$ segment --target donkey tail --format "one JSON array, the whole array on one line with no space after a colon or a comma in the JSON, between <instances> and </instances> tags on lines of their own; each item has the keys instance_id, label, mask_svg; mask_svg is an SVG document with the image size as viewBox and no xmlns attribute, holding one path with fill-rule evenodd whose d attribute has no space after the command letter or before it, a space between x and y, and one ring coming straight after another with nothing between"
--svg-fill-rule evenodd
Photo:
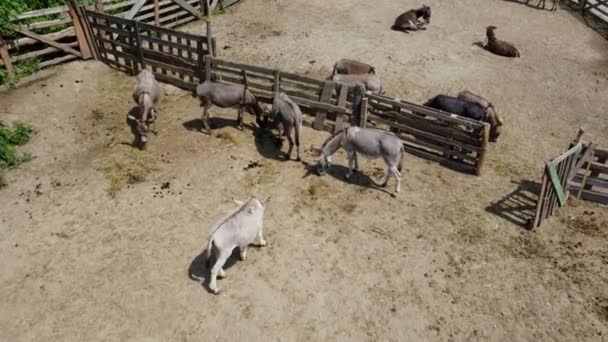
<instances>
[{"instance_id":1,"label":"donkey tail","mask_svg":"<svg viewBox=\"0 0 608 342\"><path fill-rule=\"evenodd\" d=\"M208 267L212 266L211 265L211 260L213 244L214 236L210 236L206 252L206 262Z\"/></svg>"}]
</instances>

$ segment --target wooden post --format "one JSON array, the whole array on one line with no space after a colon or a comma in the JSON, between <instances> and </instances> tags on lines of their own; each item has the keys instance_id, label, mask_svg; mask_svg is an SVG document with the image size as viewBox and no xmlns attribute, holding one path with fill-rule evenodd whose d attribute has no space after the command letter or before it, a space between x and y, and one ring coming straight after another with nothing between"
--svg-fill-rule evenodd
<instances>
[{"instance_id":1,"label":"wooden post","mask_svg":"<svg viewBox=\"0 0 608 342\"><path fill-rule=\"evenodd\" d=\"M197 40L197 51L198 61L197 59L198 65L198 73L199 83L203 83L205 78L206 72L204 71L205 69L205 63L206 57L204 56L203 43L203 39L202 37Z\"/></svg>"},{"instance_id":2,"label":"wooden post","mask_svg":"<svg viewBox=\"0 0 608 342\"><path fill-rule=\"evenodd\" d=\"M10 55L8 49L8 45L1 37L0 40L0 57L2 60L7 71L9 76L11 77L15 77L15 72L12 64Z\"/></svg>"},{"instance_id":3,"label":"wooden post","mask_svg":"<svg viewBox=\"0 0 608 342\"><path fill-rule=\"evenodd\" d=\"M279 70L275 70L274 72L274 76L273 91L275 94L275 95L280 92L280 72Z\"/></svg>"},{"instance_id":4,"label":"wooden post","mask_svg":"<svg viewBox=\"0 0 608 342\"><path fill-rule=\"evenodd\" d=\"M205 15L207 18L207 20L210 20L211 14L210 9L210 5L209 0L204 0L205 4L204 5Z\"/></svg>"},{"instance_id":5,"label":"wooden post","mask_svg":"<svg viewBox=\"0 0 608 342\"><path fill-rule=\"evenodd\" d=\"M99 60L100 58L99 48L95 39L89 22L89 18L87 17L86 10L85 6L78 6L76 9L82 22L86 39L90 48L92 55L94 59Z\"/></svg>"},{"instance_id":6,"label":"wooden post","mask_svg":"<svg viewBox=\"0 0 608 342\"><path fill-rule=\"evenodd\" d=\"M141 40L140 30L138 21L135 21L135 25L134 30L135 30L134 35L136 46L135 47L138 51L141 67L142 70L146 69L145 68L144 56L142 43ZM134 65L136 65L135 62Z\"/></svg>"},{"instance_id":7,"label":"wooden post","mask_svg":"<svg viewBox=\"0 0 608 342\"><path fill-rule=\"evenodd\" d=\"M216 38L214 37L213 36L211 41L212 45L212 56L216 57L217 55Z\"/></svg>"},{"instance_id":8,"label":"wooden post","mask_svg":"<svg viewBox=\"0 0 608 342\"><path fill-rule=\"evenodd\" d=\"M92 55L90 47L85 35L81 19L79 15L79 11L77 10L77 6L75 0L71 0L67 2L69 14L72 20L73 25L76 35L79 46L80 51L83 59L90 59Z\"/></svg>"},{"instance_id":9,"label":"wooden post","mask_svg":"<svg viewBox=\"0 0 608 342\"><path fill-rule=\"evenodd\" d=\"M160 19L159 4L159 0L154 0L154 11L155 25L160 26Z\"/></svg>"},{"instance_id":10,"label":"wooden post","mask_svg":"<svg viewBox=\"0 0 608 342\"><path fill-rule=\"evenodd\" d=\"M325 81L322 89L320 97L319 102L324 103L329 103L332 96L332 93L335 89L335 83L329 81ZM326 116L327 111L323 110L319 110L315 115L315 119L313 124L313 128L317 130L324 130L324 123Z\"/></svg>"},{"instance_id":11,"label":"wooden post","mask_svg":"<svg viewBox=\"0 0 608 342\"><path fill-rule=\"evenodd\" d=\"M479 176L480 174L481 176L481 169L485 160L485 156L487 151L487 147L489 143L489 137L490 127L488 123L484 123L483 125L482 136L482 141L480 151L478 152L476 165L475 166L475 175Z\"/></svg>"},{"instance_id":12,"label":"wooden post","mask_svg":"<svg viewBox=\"0 0 608 342\"><path fill-rule=\"evenodd\" d=\"M212 35L211 26L211 22L209 18L206 23L206 28L207 42L208 50L210 55L215 56L215 52L213 48Z\"/></svg>"},{"instance_id":13,"label":"wooden post","mask_svg":"<svg viewBox=\"0 0 608 342\"><path fill-rule=\"evenodd\" d=\"M348 91L348 86L344 84L340 85L340 89L338 97L337 106L345 109L347 99ZM336 114L336 119L334 129L334 133L336 133L342 130L345 114L342 112Z\"/></svg>"},{"instance_id":14,"label":"wooden post","mask_svg":"<svg viewBox=\"0 0 608 342\"><path fill-rule=\"evenodd\" d=\"M208 54L205 58L205 80L210 82L211 80L211 56L209 55Z\"/></svg>"},{"instance_id":15,"label":"wooden post","mask_svg":"<svg viewBox=\"0 0 608 342\"><path fill-rule=\"evenodd\" d=\"M361 101L360 111L359 116L360 121L359 122L359 127L365 128L367 125L367 119L368 103L368 99L364 97Z\"/></svg>"}]
</instances>

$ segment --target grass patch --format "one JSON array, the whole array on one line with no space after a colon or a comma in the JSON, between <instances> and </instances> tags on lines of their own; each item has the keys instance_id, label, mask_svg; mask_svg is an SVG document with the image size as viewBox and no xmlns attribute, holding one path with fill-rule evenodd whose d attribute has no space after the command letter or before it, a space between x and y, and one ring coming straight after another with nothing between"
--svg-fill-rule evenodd
<instances>
[{"instance_id":1,"label":"grass patch","mask_svg":"<svg viewBox=\"0 0 608 342\"><path fill-rule=\"evenodd\" d=\"M21 154L16 151L16 146L21 146L28 142L32 133L31 128L23 123L17 122L10 126L7 123L0 121L0 188L6 186L6 183L4 179L4 174L6 170L14 168L23 163L31 160L32 156L28 154Z\"/></svg>"},{"instance_id":2,"label":"grass patch","mask_svg":"<svg viewBox=\"0 0 608 342\"><path fill-rule=\"evenodd\" d=\"M154 153L148 150L141 151L125 145L115 145L112 152L102 161L102 170L109 182L108 191L113 198L117 193L128 185L140 183L146 180L147 175L154 169Z\"/></svg>"},{"instance_id":3,"label":"grass patch","mask_svg":"<svg viewBox=\"0 0 608 342\"><path fill-rule=\"evenodd\" d=\"M318 178L311 180L306 191L307 194L311 200L317 200L326 197L328 194L328 185L325 181Z\"/></svg>"},{"instance_id":4,"label":"grass patch","mask_svg":"<svg viewBox=\"0 0 608 342\"><path fill-rule=\"evenodd\" d=\"M233 132L227 131L220 131L215 134L216 137L221 139L225 141L234 145L238 145L239 143L238 138Z\"/></svg>"},{"instance_id":5,"label":"grass patch","mask_svg":"<svg viewBox=\"0 0 608 342\"><path fill-rule=\"evenodd\" d=\"M248 171L244 178L244 182L248 188L253 188L257 185L269 183L273 180L275 173L275 169L272 163L266 160L259 161L260 166L258 168L254 169Z\"/></svg>"},{"instance_id":6,"label":"grass patch","mask_svg":"<svg viewBox=\"0 0 608 342\"><path fill-rule=\"evenodd\" d=\"M39 64L39 60L36 58L30 58L14 64L15 73L14 77L9 76L6 69L0 69L0 85L5 85L10 88L15 87L18 82L23 79L34 74L40 69Z\"/></svg>"}]
</instances>

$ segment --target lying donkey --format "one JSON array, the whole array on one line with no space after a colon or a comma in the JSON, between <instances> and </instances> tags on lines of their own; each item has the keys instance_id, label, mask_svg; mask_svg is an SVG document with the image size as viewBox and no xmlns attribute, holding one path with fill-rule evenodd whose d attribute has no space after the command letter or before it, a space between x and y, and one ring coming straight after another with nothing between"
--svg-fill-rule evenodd
<instances>
[{"instance_id":1,"label":"lying donkey","mask_svg":"<svg viewBox=\"0 0 608 342\"><path fill-rule=\"evenodd\" d=\"M335 63L333 69L332 76L338 74L375 74L375 68L372 66L365 63L359 62L354 60L346 59L341 59Z\"/></svg>"},{"instance_id":2,"label":"lying donkey","mask_svg":"<svg viewBox=\"0 0 608 342\"><path fill-rule=\"evenodd\" d=\"M415 31L420 29L424 29L424 24L418 20L422 17L427 24L431 23L430 22L431 12L431 8L425 5L421 6L423 7L417 9L413 9L404 13L397 17L394 24L394 25L390 28L394 30L408 32L408 30Z\"/></svg>"},{"instance_id":3,"label":"lying donkey","mask_svg":"<svg viewBox=\"0 0 608 342\"><path fill-rule=\"evenodd\" d=\"M286 159L290 159L294 144L291 135L291 130L295 128L295 144L297 148L297 156L296 160L300 162L300 139L303 117L301 110L298 105L294 102L283 92L275 95L273 102L271 116L273 122L272 126L283 126L283 134L287 137L289 144L289 149L286 155ZM279 138L282 136L280 128L278 128L279 132Z\"/></svg>"},{"instance_id":4,"label":"lying donkey","mask_svg":"<svg viewBox=\"0 0 608 342\"><path fill-rule=\"evenodd\" d=\"M331 166L331 156L341 147L346 150L349 162L349 171L346 175L346 178L350 178L353 173L353 168L358 171L358 163L357 152L367 158L372 159L382 158L388 166L386 178L382 186L386 186L391 175L395 177L397 182L395 192L399 194L401 186L401 174L404 150L402 142L397 136L391 133L376 129L353 127L349 127L333 135L326 140L319 151L321 155L318 166L318 171L320 175L325 175Z\"/></svg>"},{"instance_id":5,"label":"lying donkey","mask_svg":"<svg viewBox=\"0 0 608 342\"><path fill-rule=\"evenodd\" d=\"M243 109L246 108L249 113L256 115L256 122L261 127L265 126L265 122L261 121L264 112L257 99L246 85L217 83L209 81L204 82L196 87L196 94L199 98L201 107L204 107L202 118L203 123L207 132L212 131L209 122L209 109L213 105L223 108L239 107L238 114L238 128L242 130L243 126Z\"/></svg>"},{"instance_id":6,"label":"lying donkey","mask_svg":"<svg viewBox=\"0 0 608 342\"><path fill-rule=\"evenodd\" d=\"M342 83L352 86L356 86L358 84L363 84L366 90L379 95L382 91L382 82L380 76L377 74L336 74L331 76L331 80L335 82Z\"/></svg>"},{"instance_id":7,"label":"lying donkey","mask_svg":"<svg viewBox=\"0 0 608 342\"><path fill-rule=\"evenodd\" d=\"M219 220L211 227L209 240L206 252L208 265L210 266L213 246L217 252L216 261L211 270L211 274L209 286L210 290L216 294L220 293L216 283L218 275L221 278L227 277L223 267L226 262L231 255L234 248L240 247L240 260L246 260L247 247L257 239L259 246L266 246L262 231L264 211L265 209L264 205L268 200L261 201L254 197L250 197L247 201L243 202L235 200L237 208Z\"/></svg>"},{"instance_id":8,"label":"lying donkey","mask_svg":"<svg viewBox=\"0 0 608 342\"><path fill-rule=\"evenodd\" d=\"M150 130L150 126L154 123L157 117L157 108L162 97L162 91L152 72L144 69L138 74L132 95L135 102L138 105L141 115L139 119L129 114L128 119L136 123L136 131L139 135L139 139L142 147L147 143Z\"/></svg>"}]
</instances>

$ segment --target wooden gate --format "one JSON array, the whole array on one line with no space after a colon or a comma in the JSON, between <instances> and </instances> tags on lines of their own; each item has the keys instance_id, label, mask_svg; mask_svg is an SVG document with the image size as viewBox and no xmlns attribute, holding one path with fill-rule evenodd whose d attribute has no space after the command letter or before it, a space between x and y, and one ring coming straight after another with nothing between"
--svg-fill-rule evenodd
<instances>
[{"instance_id":1,"label":"wooden gate","mask_svg":"<svg viewBox=\"0 0 608 342\"><path fill-rule=\"evenodd\" d=\"M593 155L593 145L590 144L586 146L579 142L571 145L570 149L558 157L545 164L542 180L542 184L537 205L535 218L530 228L533 229L541 225L544 220L554 215L558 208L565 205L568 198L570 185L575 176L584 164L588 162Z\"/></svg>"},{"instance_id":2,"label":"wooden gate","mask_svg":"<svg viewBox=\"0 0 608 342\"><path fill-rule=\"evenodd\" d=\"M172 84L183 89L194 90L197 84L204 80L204 56L213 53L215 41L212 37L199 36L169 29L92 11L82 8L86 18L88 33L94 43L95 51L98 58L105 63L134 75L143 69L148 68L153 71L158 80Z\"/></svg>"}]
</instances>

